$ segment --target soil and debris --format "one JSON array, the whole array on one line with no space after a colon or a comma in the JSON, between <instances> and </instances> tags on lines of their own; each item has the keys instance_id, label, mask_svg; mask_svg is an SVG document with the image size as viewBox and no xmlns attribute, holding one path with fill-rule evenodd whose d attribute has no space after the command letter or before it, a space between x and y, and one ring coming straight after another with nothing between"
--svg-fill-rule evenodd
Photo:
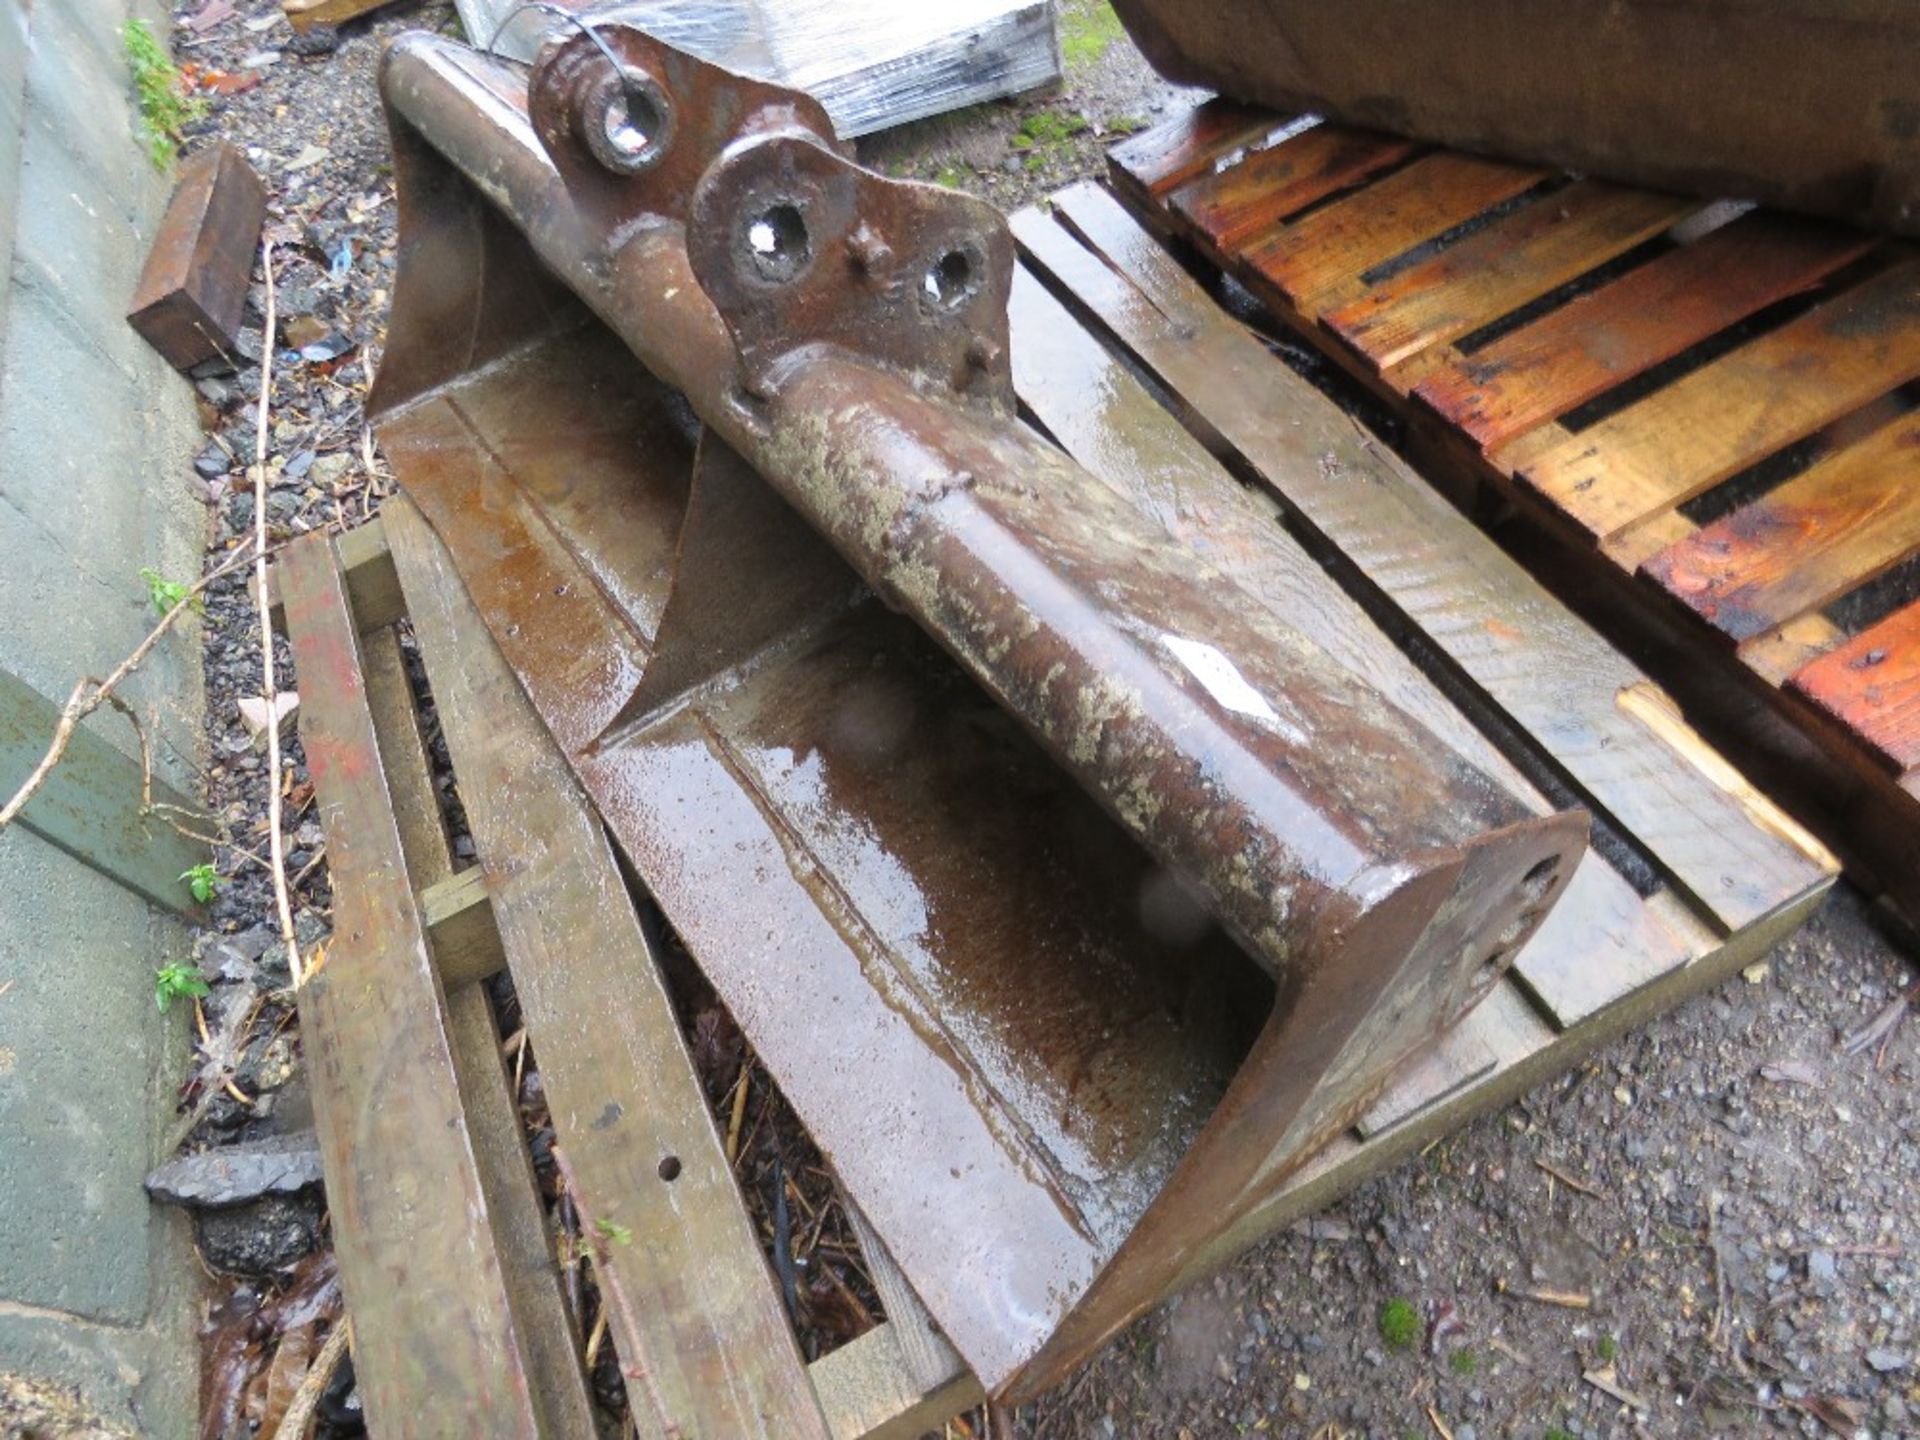
<instances>
[{"instance_id":1,"label":"soil and debris","mask_svg":"<svg viewBox=\"0 0 1920 1440\"><path fill-rule=\"evenodd\" d=\"M1136 1324L1068 1384L990 1430L1032 1437L1442 1437L1754 1434L1920 1436L1920 1154L1912 971L1844 888L1808 929L1740 981L1647 1025L1575 1072L1457 1134ZM181 1098L181 1159L154 1176L154 1189L194 1208L203 1258L215 1276L206 1317L205 1436L269 1434L342 1315L293 1014L266 872L264 756L240 703L259 688L256 617L237 579L207 594L208 803L229 842L217 855L222 881L194 954L212 992L191 1007L196 1077ZM172 44L210 104L188 143L235 142L267 181L278 306L267 508L273 538L365 520L393 488L364 424L363 400L382 348L393 281L396 207L375 78L382 44L408 27L460 33L450 4L403 0L340 29L294 36L273 0L185 0ZM971 190L1010 210L1104 166L1104 147L1191 102L1148 71L1103 3L1064 0L1065 82L1051 93L976 107L863 140L861 156L880 170ZM672 983L721 1131L738 1150L741 1179L811 1356L845 1342L882 1314L829 1176L726 1014L670 939ZM209 568L249 535L262 298L259 275L237 371L197 382L205 442L178 470L210 509ZM555 1168L537 1067L506 982L495 982L496 1013L583 1332L596 1314L589 1253ZM321 829L296 740L284 782L285 837L303 955L325 945L331 898ZM39 1434L108 1434L5 1382L0 1419L45 1414ZM323 1436L360 1431L350 1360L333 1377L319 1405ZM474 859L437 735L431 733L458 863ZM597 1355L596 1390L615 1423L623 1400L610 1344ZM947 1437L990 1432L978 1413L948 1426ZM1311 377L1330 384L1322 366L1280 346Z\"/></svg>"}]
</instances>

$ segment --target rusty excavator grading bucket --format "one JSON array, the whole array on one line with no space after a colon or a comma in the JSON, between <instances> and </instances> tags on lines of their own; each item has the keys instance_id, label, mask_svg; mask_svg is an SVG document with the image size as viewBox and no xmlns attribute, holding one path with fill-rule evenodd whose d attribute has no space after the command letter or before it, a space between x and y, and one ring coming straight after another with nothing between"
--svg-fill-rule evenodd
<instances>
[{"instance_id":1,"label":"rusty excavator grading bucket","mask_svg":"<svg viewBox=\"0 0 1920 1440\"><path fill-rule=\"evenodd\" d=\"M622 847L938 1323L991 1392L1029 1394L1167 1291L1185 1263L1288 1177L1486 993L1562 892L1587 842L1584 813L1534 814L1017 418L1009 375L1007 303L1015 256L1004 217L976 198L859 169L810 99L692 60L605 13L548 46L529 71L431 35L403 37L384 61L400 191L402 250L392 333L372 407L387 456L452 555L493 636Z\"/></svg>"},{"instance_id":2,"label":"rusty excavator grading bucket","mask_svg":"<svg viewBox=\"0 0 1920 1440\"><path fill-rule=\"evenodd\" d=\"M1113 0L1124 25L1155 68L1171 79L1284 110L1319 112L1344 123L1668 189L1742 198L1920 236L1920 7L1907 0L1434 0Z\"/></svg>"}]
</instances>

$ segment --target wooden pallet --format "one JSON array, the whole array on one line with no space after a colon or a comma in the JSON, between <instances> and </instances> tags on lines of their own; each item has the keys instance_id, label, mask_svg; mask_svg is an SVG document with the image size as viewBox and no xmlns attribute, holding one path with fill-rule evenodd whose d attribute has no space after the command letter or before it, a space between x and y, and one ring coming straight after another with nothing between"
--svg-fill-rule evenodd
<instances>
[{"instance_id":1,"label":"wooden pallet","mask_svg":"<svg viewBox=\"0 0 1920 1440\"><path fill-rule=\"evenodd\" d=\"M376 1435L412 1433L406 1417L455 1404L465 1433L571 1435L579 1397L578 1337L558 1298L476 975L511 968L586 1212L632 1230L636 1243L605 1254L620 1295L612 1335L628 1368L636 1415L666 1410L685 1436L760 1434L712 1411L730 1387L683 1384L699 1365L727 1366L784 1412L772 1434L917 1435L978 1395L903 1286L888 1294L889 1324L801 1371L606 841L418 513L398 500L378 526L292 546L278 581L300 674L302 730L333 861L337 940L325 970L300 998L337 1240ZM1207 297L1103 192L1081 189L1015 221L1025 257L1011 303L1015 381L1028 414L1091 471L1135 500L1476 762L1532 809L1586 804L1607 836L1492 997L1300 1176L1190 1263L1189 1281L1482 1112L1575 1064L1596 1046L1748 964L1806 917L1834 879L1833 861L1687 729L1663 694L1393 457L1381 453ZM450 870L391 623L411 613L480 855L479 874ZM1207 446L1233 448L1259 483L1241 484ZM701 1184L702 1204L653 1207L669 1184L683 1203ZM1341 484L1366 475L1364 504Z\"/></svg>"},{"instance_id":2,"label":"wooden pallet","mask_svg":"<svg viewBox=\"0 0 1920 1440\"><path fill-rule=\"evenodd\" d=\"M1216 100L1115 149L1113 186L1137 213L1245 285L1272 314L1381 396L1406 425L1406 452L1462 502L1490 493L1521 521L1512 543L1673 690L1687 714L1848 859L1864 879L1920 918L1920 600L1911 599L1920 553L1920 260L1912 246L1789 215L1749 211L1420 146L1396 137L1255 111Z\"/></svg>"},{"instance_id":3,"label":"wooden pallet","mask_svg":"<svg viewBox=\"0 0 1920 1440\"><path fill-rule=\"evenodd\" d=\"M323 968L299 993L299 1009L361 1390L375 1435L590 1436L593 1432L579 1330L568 1310L482 978L509 967L588 1235L640 1435L907 1440L978 1401L978 1387L935 1334L877 1243L865 1249L890 1321L809 1366L803 1365L630 896L602 828L490 640L433 535L404 500L388 503L383 520L339 539L314 534L290 546L274 573L303 693L302 736L329 849L336 931ZM481 862L454 870L394 624L411 616Z\"/></svg>"}]
</instances>

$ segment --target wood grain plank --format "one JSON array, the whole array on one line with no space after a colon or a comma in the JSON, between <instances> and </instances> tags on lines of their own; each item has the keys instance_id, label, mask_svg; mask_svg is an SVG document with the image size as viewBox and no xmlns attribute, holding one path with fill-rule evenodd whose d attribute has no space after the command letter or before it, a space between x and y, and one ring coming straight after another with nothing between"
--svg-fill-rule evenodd
<instances>
[{"instance_id":1,"label":"wood grain plank","mask_svg":"<svg viewBox=\"0 0 1920 1440\"><path fill-rule=\"evenodd\" d=\"M666 1436L827 1439L828 1429L751 1227L665 989L600 822L473 608L445 550L408 503L386 506L389 539L406 589L519 996L537 1052L559 1139L579 1183L581 1208L592 1224L632 1238L600 1245L595 1263L611 1300L612 1330L628 1372L630 1405Z\"/></svg>"},{"instance_id":2,"label":"wood grain plank","mask_svg":"<svg viewBox=\"0 0 1920 1440\"><path fill-rule=\"evenodd\" d=\"M1274 112L1216 97L1118 144L1109 151L1109 169L1117 184L1154 199L1213 169L1228 156L1258 142L1289 122Z\"/></svg>"},{"instance_id":3,"label":"wood grain plank","mask_svg":"<svg viewBox=\"0 0 1920 1440\"><path fill-rule=\"evenodd\" d=\"M1828 457L1778 489L1668 547L1642 567L1645 574L1718 630L1738 641L1755 637L1860 586L1920 549L1920 411L1883 426L1864 439Z\"/></svg>"},{"instance_id":4,"label":"wood grain plank","mask_svg":"<svg viewBox=\"0 0 1920 1440\"><path fill-rule=\"evenodd\" d=\"M908 1378L923 1392L936 1391L964 1369L964 1364L939 1329L873 1226L842 1189L840 1202L866 1261L869 1275L895 1337Z\"/></svg>"},{"instance_id":5,"label":"wood grain plank","mask_svg":"<svg viewBox=\"0 0 1920 1440\"><path fill-rule=\"evenodd\" d=\"M593 1424L593 1410L581 1361L581 1336L561 1290L555 1252L532 1167L527 1140L501 1050L501 1038L486 991L474 984L449 989L439 955L435 955L458 1083L516 1330L522 1339L530 1387L546 1436L581 1434ZM361 633L366 692L410 881L421 895L423 922L425 894L453 879L453 855L397 634L391 626L370 634L355 615Z\"/></svg>"},{"instance_id":6,"label":"wood grain plank","mask_svg":"<svg viewBox=\"0 0 1920 1440\"><path fill-rule=\"evenodd\" d=\"M356 1370L370 1423L382 1436L535 1436L541 1431L494 1241L493 1223L462 1105L443 996L429 958L370 714L354 623L329 537L317 533L292 543L277 568L302 695L300 726L334 877L334 936L326 966L297 992L345 1296L361 1337Z\"/></svg>"},{"instance_id":7,"label":"wood grain plank","mask_svg":"<svg viewBox=\"0 0 1920 1440\"><path fill-rule=\"evenodd\" d=\"M915 1440L940 1430L944 1422L987 1398L978 1380L962 1364L938 1387L923 1387L911 1378L895 1331L890 1323L879 1326L813 1363L809 1370L827 1414L832 1440Z\"/></svg>"},{"instance_id":8,"label":"wood grain plank","mask_svg":"<svg viewBox=\"0 0 1920 1440\"><path fill-rule=\"evenodd\" d=\"M1787 840L1759 821L1748 804L1620 706L1620 697L1644 677L1399 461L1215 307L1203 289L1103 192L1082 185L1057 196L1055 213L1101 252L1097 255L1052 220L1033 211L1014 218L1015 232L1029 259L1075 295L1216 434L1251 463L1298 519L1360 569L1380 609L1425 634L1495 710L1535 738L1587 800L1637 840L1690 896L1728 928L1739 928L1825 881L1828 867L1816 845Z\"/></svg>"},{"instance_id":9,"label":"wood grain plank","mask_svg":"<svg viewBox=\"0 0 1920 1440\"><path fill-rule=\"evenodd\" d=\"M1910 603L1800 671L1791 682L1793 688L1859 735L1897 776L1920 765L1920 602Z\"/></svg>"},{"instance_id":10,"label":"wood grain plank","mask_svg":"<svg viewBox=\"0 0 1920 1440\"><path fill-rule=\"evenodd\" d=\"M1872 247L1870 237L1805 219L1753 213L1714 231L1690 245L1661 255L1466 357L1459 357L1422 381L1413 393L1490 452L1775 302L1806 289Z\"/></svg>"},{"instance_id":11,"label":"wood grain plank","mask_svg":"<svg viewBox=\"0 0 1920 1440\"><path fill-rule=\"evenodd\" d=\"M1022 402L1075 459L1199 554L1229 569L1255 599L1296 626L1327 652L1539 814L1553 807L1285 529L1282 506L1270 495L1242 484L1022 267L1017 270L1009 308L1015 383ZM1634 890L1595 854L1588 853L1557 908L1515 961L1515 973L1563 1027L1693 957L1688 944L1650 920Z\"/></svg>"},{"instance_id":12,"label":"wood grain plank","mask_svg":"<svg viewBox=\"0 0 1920 1440\"><path fill-rule=\"evenodd\" d=\"M1338 200L1246 248L1243 259L1296 306L1310 310L1316 300L1363 273L1529 189L1547 177L1547 171L1447 151L1424 157L1354 194Z\"/></svg>"},{"instance_id":13,"label":"wood grain plank","mask_svg":"<svg viewBox=\"0 0 1920 1440\"><path fill-rule=\"evenodd\" d=\"M1383 371L1432 346L1478 329L1648 240L1699 208L1700 201L1584 179L1505 216L1428 259L1367 287L1364 294L1329 311L1322 319L1328 329Z\"/></svg>"},{"instance_id":14,"label":"wood grain plank","mask_svg":"<svg viewBox=\"0 0 1920 1440\"><path fill-rule=\"evenodd\" d=\"M505 968L505 956L491 911L483 869L475 866L421 889L419 898L422 914L427 927L433 959L446 991L489 976Z\"/></svg>"},{"instance_id":15,"label":"wood grain plank","mask_svg":"<svg viewBox=\"0 0 1920 1440\"><path fill-rule=\"evenodd\" d=\"M1370 131L1319 123L1216 173L1203 174L1167 194L1165 203L1223 249L1237 249L1301 210L1413 155L1419 148L1415 142Z\"/></svg>"},{"instance_id":16,"label":"wood grain plank","mask_svg":"<svg viewBox=\"0 0 1920 1440\"><path fill-rule=\"evenodd\" d=\"M1520 479L1601 540L1692 498L1716 483L1920 375L1920 260L1910 260L1852 288L1764 336L1747 343L1564 442L1520 471Z\"/></svg>"}]
</instances>

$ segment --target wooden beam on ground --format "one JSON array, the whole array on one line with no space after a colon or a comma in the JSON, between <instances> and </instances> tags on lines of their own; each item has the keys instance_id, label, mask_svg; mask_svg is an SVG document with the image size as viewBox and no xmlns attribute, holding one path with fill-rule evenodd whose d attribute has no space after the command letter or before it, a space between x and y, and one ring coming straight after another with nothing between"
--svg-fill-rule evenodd
<instances>
[{"instance_id":1,"label":"wooden beam on ground","mask_svg":"<svg viewBox=\"0 0 1920 1440\"><path fill-rule=\"evenodd\" d=\"M233 359L265 215L266 189L239 149L223 141L193 154L181 167L180 179L157 230L128 312L129 323L175 368L184 372L208 361Z\"/></svg>"}]
</instances>

